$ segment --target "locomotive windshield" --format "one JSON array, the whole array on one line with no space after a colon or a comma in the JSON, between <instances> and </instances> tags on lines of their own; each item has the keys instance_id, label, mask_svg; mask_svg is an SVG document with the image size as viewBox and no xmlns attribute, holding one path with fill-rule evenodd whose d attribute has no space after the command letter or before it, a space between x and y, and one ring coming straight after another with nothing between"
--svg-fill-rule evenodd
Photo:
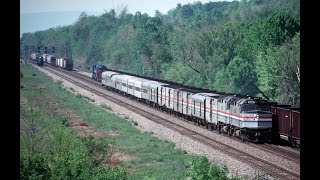
<instances>
[{"instance_id":1,"label":"locomotive windshield","mask_svg":"<svg viewBox=\"0 0 320 180\"><path fill-rule=\"evenodd\" d=\"M241 111L270 111L270 107L268 103L267 105L267 102L263 101L247 101L247 102L241 105Z\"/></svg>"}]
</instances>

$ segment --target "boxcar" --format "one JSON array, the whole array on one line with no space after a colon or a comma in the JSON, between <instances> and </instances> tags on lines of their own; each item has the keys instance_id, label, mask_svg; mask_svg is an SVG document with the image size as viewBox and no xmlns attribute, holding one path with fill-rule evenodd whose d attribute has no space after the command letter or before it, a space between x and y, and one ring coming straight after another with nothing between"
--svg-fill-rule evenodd
<instances>
[{"instance_id":1,"label":"boxcar","mask_svg":"<svg viewBox=\"0 0 320 180\"><path fill-rule=\"evenodd\" d=\"M50 64L54 66L56 66L56 59L57 59L53 54L50 58Z\"/></svg>"},{"instance_id":2,"label":"boxcar","mask_svg":"<svg viewBox=\"0 0 320 180\"><path fill-rule=\"evenodd\" d=\"M47 61L47 56L50 54L42 54L43 59L46 63Z\"/></svg>"},{"instance_id":3,"label":"boxcar","mask_svg":"<svg viewBox=\"0 0 320 180\"><path fill-rule=\"evenodd\" d=\"M73 62L71 58L69 57L65 57L63 58L62 59L62 68L68 70L72 70L73 68Z\"/></svg>"},{"instance_id":4,"label":"boxcar","mask_svg":"<svg viewBox=\"0 0 320 180\"><path fill-rule=\"evenodd\" d=\"M56 57L53 55L47 55L45 61L45 62L54 66L56 66Z\"/></svg>"}]
</instances>

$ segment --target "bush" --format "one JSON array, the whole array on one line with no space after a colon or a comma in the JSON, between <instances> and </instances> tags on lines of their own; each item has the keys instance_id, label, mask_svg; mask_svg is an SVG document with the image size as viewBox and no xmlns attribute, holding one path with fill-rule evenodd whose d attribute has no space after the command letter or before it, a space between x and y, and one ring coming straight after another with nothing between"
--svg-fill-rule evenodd
<instances>
[{"instance_id":1,"label":"bush","mask_svg":"<svg viewBox=\"0 0 320 180\"><path fill-rule=\"evenodd\" d=\"M110 110L108 111L112 111L112 108L111 107L104 104L100 105L105 109Z\"/></svg>"},{"instance_id":2,"label":"bush","mask_svg":"<svg viewBox=\"0 0 320 180\"><path fill-rule=\"evenodd\" d=\"M225 165L221 166L210 164L207 158L202 156L203 157L198 157L193 160L192 163L192 169L188 172L188 176L193 180L205 180L209 179L214 180L224 180L228 179L227 176L228 169L227 168Z\"/></svg>"},{"instance_id":3,"label":"bush","mask_svg":"<svg viewBox=\"0 0 320 180\"><path fill-rule=\"evenodd\" d=\"M108 143L105 139L99 138L101 139L95 139L93 136L89 135L91 136L86 136L81 138L82 141L86 148L89 152L90 157L92 157L94 166L98 166L102 164L106 158L107 156L107 151Z\"/></svg>"},{"instance_id":4,"label":"bush","mask_svg":"<svg viewBox=\"0 0 320 180\"><path fill-rule=\"evenodd\" d=\"M63 116L58 119L60 120L62 125L67 126L68 126L68 119L70 119L66 116Z\"/></svg>"},{"instance_id":5,"label":"bush","mask_svg":"<svg viewBox=\"0 0 320 180\"><path fill-rule=\"evenodd\" d=\"M48 165L46 164L44 159L42 155L37 153L33 154L31 154L27 156L22 156L20 159L20 178L21 180L28 179L49 179L50 177L50 171Z\"/></svg>"},{"instance_id":6,"label":"bush","mask_svg":"<svg viewBox=\"0 0 320 180\"><path fill-rule=\"evenodd\" d=\"M126 172L120 169L116 168L104 168L100 167L95 170L94 175L92 178L92 179L97 180L105 179L112 180L123 180L127 179L127 177Z\"/></svg>"}]
</instances>

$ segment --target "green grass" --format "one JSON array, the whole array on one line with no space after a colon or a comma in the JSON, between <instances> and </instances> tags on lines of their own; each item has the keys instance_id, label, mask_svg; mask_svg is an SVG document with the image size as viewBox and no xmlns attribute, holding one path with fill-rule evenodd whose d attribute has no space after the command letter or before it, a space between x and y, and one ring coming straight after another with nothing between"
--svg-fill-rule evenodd
<instances>
[{"instance_id":1,"label":"green grass","mask_svg":"<svg viewBox=\"0 0 320 180\"><path fill-rule=\"evenodd\" d=\"M44 119L38 123L50 121L50 123L61 124L58 126L65 126L67 117L54 115L53 111L60 109L70 110L84 120L98 132L103 132L116 131L118 135L111 137L109 136L101 138L109 142L112 140L116 146L132 158L133 160L122 162L117 166L125 170L130 169L134 172L128 174L126 179L186 179L188 170L190 172L192 159L195 157L188 154L183 150L175 149L175 145L171 142L160 140L151 133L142 133L134 127L134 123L129 120L122 119L115 115L106 111L105 109L113 110L107 104L102 107L88 103L86 99L91 99L78 95L74 95L60 86L62 82L53 82L51 78L38 71L30 65L25 65L20 67L23 75L21 79L21 86L23 86L20 91L21 96L25 98L29 102L20 105L21 111L28 111L28 108L34 108L39 114L40 119ZM70 136L69 143L72 148L77 146L71 146L78 137L71 131L61 130L61 133L66 133ZM43 126L49 126L48 123L44 123ZM39 88L40 86L46 88Z\"/></svg>"}]
</instances>

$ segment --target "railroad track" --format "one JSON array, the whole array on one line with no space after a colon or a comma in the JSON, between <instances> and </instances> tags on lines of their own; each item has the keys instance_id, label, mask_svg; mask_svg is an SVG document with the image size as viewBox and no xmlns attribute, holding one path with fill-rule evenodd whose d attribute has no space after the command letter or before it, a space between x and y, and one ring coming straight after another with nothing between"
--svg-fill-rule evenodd
<instances>
[{"instance_id":1,"label":"railroad track","mask_svg":"<svg viewBox=\"0 0 320 180\"><path fill-rule=\"evenodd\" d=\"M286 150L282 148L276 146L272 144L264 144L256 145L254 144L253 146L262 150L277 154L277 155L287 159L293 161L297 163L300 163L300 153Z\"/></svg>"},{"instance_id":2,"label":"railroad track","mask_svg":"<svg viewBox=\"0 0 320 180\"><path fill-rule=\"evenodd\" d=\"M248 142L250 143L249 145L258 149L268 152L272 154L275 154L279 156L297 163L300 163L300 153L292 151L289 151L282 148L276 146L272 144L266 144L268 143L262 144L257 144ZM85 78L86 80L85 81L97 87L101 87L101 83L98 82L93 80L89 77L82 74L76 73L72 73L72 76L75 76L84 80ZM194 123L190 121L185 121L187 120L181 117L175 116L175 117L180 119L188 123L193 124L195 124ZM241 139L237 138L230 137L230 138L234 138L232 139L240 142L243 143ZM216 134L218 134L218 132L216 131L210 131ZM65 71L64 69L65 73L70 73L69 71ZM218 135L223 135L228 136L225 134L220 134ZM77 72L79 71L74 71Z\"/></svg>"},{"instance_id":3,"label":"railroad track","mask_svg":"<svg viewBox=\"0 0 320 180\"><path fill-rule=\"evenodd\" d=\"M126 108L143 116L144 117L175 131L179 133L203 144L214 149L219 150L224 153L240 161L250 165L255 168L263 171L267 174L275 178L282 179L300 179L300 174L290 171L279 166L262 159L258 159L258 158L250 154L216 140L208 137L204 135L180 125L153 114L137 107L133 106L128 103L115 98L105 93L92 88L74 79L62 74L57 72L57 69L53 69L52 67L45 66L44 69L66 80L102 97L108 100ZM60 69L58 70L73 77L81 80L92 85L101 87L101 84L97 82L86 76L80 75L73 72L65 71Z\"/></svg>"}]
</instances>

